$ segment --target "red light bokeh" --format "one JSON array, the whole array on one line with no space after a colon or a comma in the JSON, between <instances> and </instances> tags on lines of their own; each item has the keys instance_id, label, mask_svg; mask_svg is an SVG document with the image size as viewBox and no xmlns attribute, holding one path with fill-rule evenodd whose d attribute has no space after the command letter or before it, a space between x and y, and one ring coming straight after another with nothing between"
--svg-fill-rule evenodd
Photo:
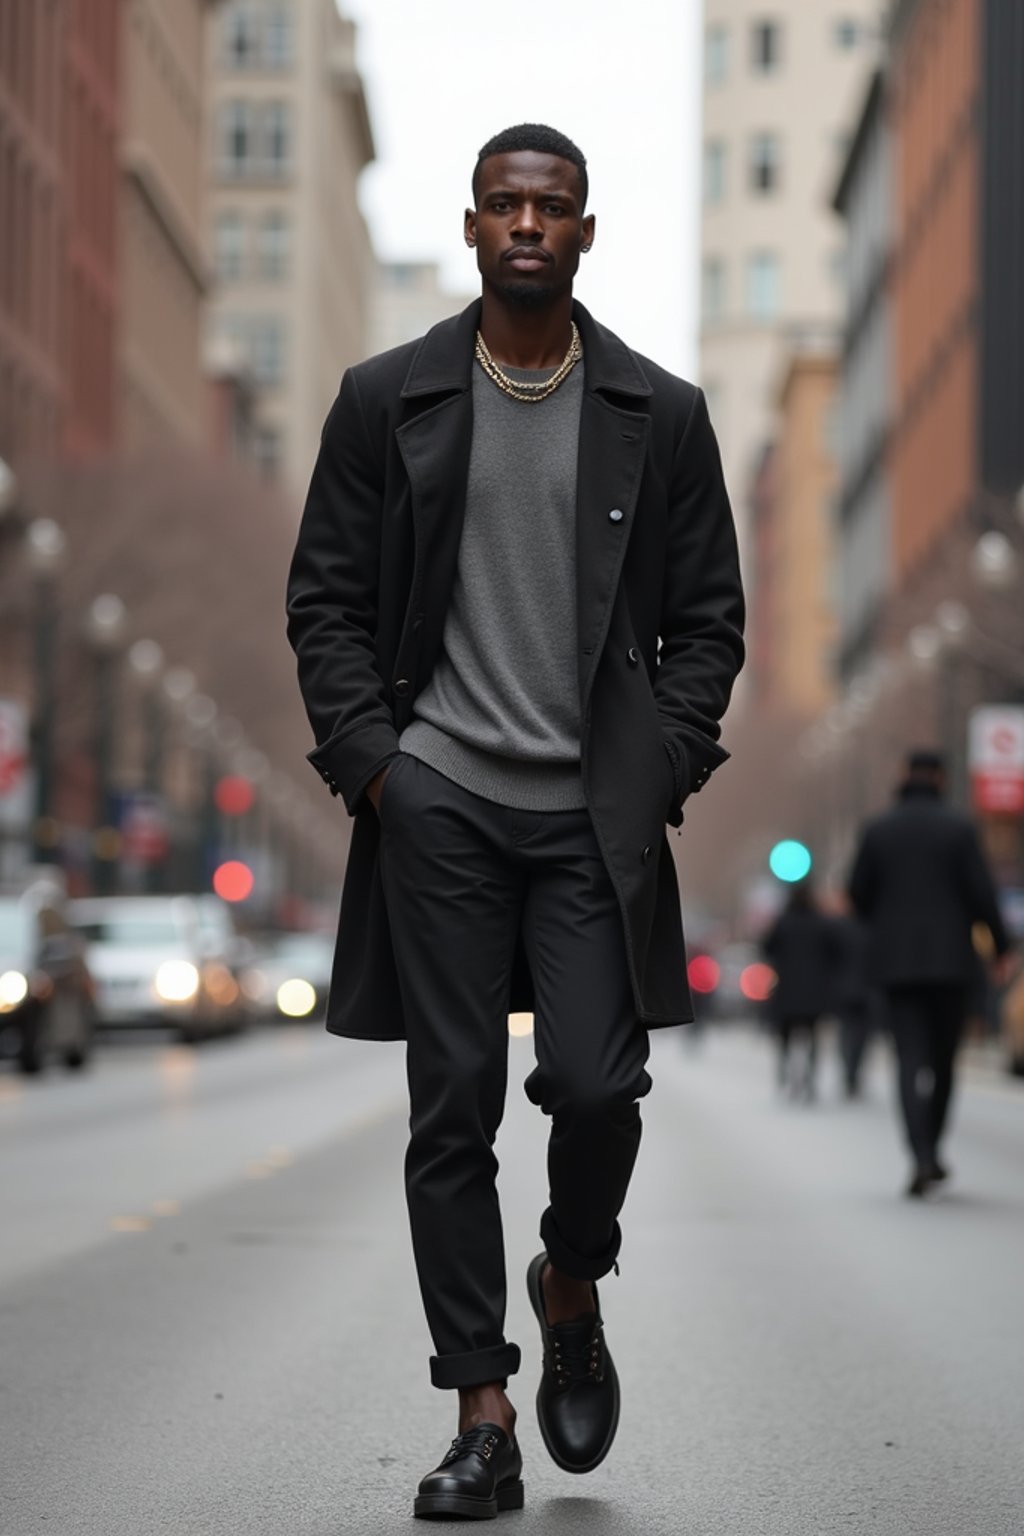
<instances>
[{"instance_id":1,"label":"red light bokeh","mask_svg":"<svg viewBox=\"0 0 1024 1536\"><path fill-rule=\"evenodd\" d=\"M748 1001L760 1003L766 1001L770 996L776 984L776 974L770 966L762 962L754 962L744 968L740 976L739 985L741 993Z\"/></svg>"},{"instance_id":2,"label":"red light bokeh","mask_svg":"<svg viewBox=\"0 0 1024 1536\"><path fill-rule=\"evenodd\" d=\"M687 969L689 984L692 990L701 995L712 994L719 985L721 970L717 961L711 955L696 955L690 961Z\"/></svg>"},{"instance_id":3,"label":"red light bokeh","mask_svg":"<svg viewBox=\"0 0 1024 1536\"><path fill-rule=\"evenodd\" d=\"M254 887L254 874L247 864L240 861L228 861L218 866L213 876L213 887L217 895L227 902L238 902L246 900L251 894Z\"/></svg>"},{"instance_id":4,"label":"red light bokeh","mask_svg":"<svg viewBox=\"0 0 1024 1536\"><path fill-rule=\"evenodd\" d=\"M246 778L240 775L228 775L218 780L214 790L214 801L219 812L226 816L240 816L246 814L253 806L255 799L254 785Z\"/></svg>"}]
</instances>

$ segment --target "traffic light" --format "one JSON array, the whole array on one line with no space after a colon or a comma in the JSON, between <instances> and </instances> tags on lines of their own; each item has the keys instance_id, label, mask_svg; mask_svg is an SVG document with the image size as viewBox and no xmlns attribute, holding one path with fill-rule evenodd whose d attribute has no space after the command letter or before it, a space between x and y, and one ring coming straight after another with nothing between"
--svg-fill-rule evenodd
<instances>
[{"instance_id":1,"label":"traffic light","mask_svg":"<svg viewBox=\"0 0 1024 1536\"><path fill-rule=\"evenodd\" d=\"M810 873L813 861L810 851L802 842L792 839L785 839L775 844L769 856L769 866L773 875L783 883L797 883L805 879Z\"/></svg>"}]
</instances>

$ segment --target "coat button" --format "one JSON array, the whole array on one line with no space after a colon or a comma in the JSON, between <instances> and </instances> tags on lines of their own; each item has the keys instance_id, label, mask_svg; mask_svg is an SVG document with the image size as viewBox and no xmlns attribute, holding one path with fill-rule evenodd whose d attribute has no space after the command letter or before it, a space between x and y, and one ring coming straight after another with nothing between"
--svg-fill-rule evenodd
<instances>
[{"instance_id":1,"label":"coat button","mask_svg":"<svg viewBox=\"0 0 1024 1536\"><path fill-rule=\"evenodd\" d=\"M638 666L641 658L637 647L631 646L627 652L627 660L630 665L634 667Z\"/></svg>"},{"instance_id":2,"label":"coat button","mask_svg":"<svg viewBox=\"0 0 1024 1536\"><path fill-rule=\"evenodd\" d=\"M652 855L653 850L651 845L646 845L643 849L641 854L642 860L645 863L649 861Z\"/></svg>"},{"instance_id":3,"label":"coat button","mask_svg":"<svg viewBox=\"0 0 1024 1536\"><path fill-rule=\"evenodd\" d=\"M408 694L410 685L408 680L404 678L399 678L394 682L393 689L394 693L399 696L404 696Z\"/></svg>"},{"instance_id":4,"label":"coat button","mask_svg":"<svg viewBox=\"0 0 1024 1536\"><path fill-rule=\"evenodd\" d=\"M610 520L614 523L619 523L624 519L624 514L621 509L615 508L610 511L608 515Z\"/></svg>"}]
</instances>

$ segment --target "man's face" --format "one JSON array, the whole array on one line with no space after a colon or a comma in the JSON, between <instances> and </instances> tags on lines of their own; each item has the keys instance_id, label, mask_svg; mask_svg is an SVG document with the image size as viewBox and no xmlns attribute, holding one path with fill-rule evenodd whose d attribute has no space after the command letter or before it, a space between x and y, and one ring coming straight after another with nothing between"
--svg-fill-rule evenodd
<instances>
[{"instance_id":1,"label":"man's face","mask_svg":"<svg viewBox=\"0 0 1024 1536\"><path fill-rule=\"evenodd\" d=\"M594 216L582 214L580 181L575 165L556 156L530 151L519 151L488 157L479 168L476 210L465 211L465 239L477 252L477 264L484 284L508 301L530 307L542 307L572 287L582 249L594 241Z\"/></svg>"}]
</instances>

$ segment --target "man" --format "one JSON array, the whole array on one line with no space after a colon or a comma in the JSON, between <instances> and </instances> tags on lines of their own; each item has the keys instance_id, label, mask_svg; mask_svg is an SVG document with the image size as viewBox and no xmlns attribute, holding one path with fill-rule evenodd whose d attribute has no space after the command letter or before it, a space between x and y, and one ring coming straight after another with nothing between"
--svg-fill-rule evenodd
<instances>
[{"instance_id":1,"label":"man","mask_svg":"<svg viewBox=\"0 0 1024 1536\"><path fill-rule=\"evenodd\" d=\"M898 1053L900 1099L907 1141L915 1164L906 1194L917 1199L948 1176L939 1155L953 1087L955 1057L965 1018L969 990L978 962L971 938L974 924L987 925L1003 972L1009 945L993 883L971 821L943 804L944 766L940 755L927 749L911 752L896 806L866 826L848 884L851 903L868 928L867 968L870 978L884 990L887 1015Z\"/></svg>"},{"instance_id":2,"label":"man","mask_svg":"<svg viewBox=\"0 0 1024 1536\"><path fill-rule=\"evenodd\" d=\"M664 828L727 755L716 742L741 659L743 609L733 525L707 409L699 391L633 353L571 298L580 256L594 244L584 157L572 142L547 127L526 124L492 138L478 157L464 235L482 275L482 300L413 343L349 369L326 424L289 579L289 632L317 745L309 758L355 817L327 1026L341 1035L406 1038L411 1111L406 1181L416 1265L432 1338L432 1383L459 1392L459 1435L441 1466L419 1485L417 1515L487 1517L522 1504L521 1463L506 1386L521 1353L504 1335L506 1278L492 1147L504 1107L509 1009L534 1009L537 1064L526 1093L550 1118L550 1203L540 1222L544 1245L527 1278L545 1349L537 1413L548 1450L566 1471L588 1472L608 1453L619 1417L618 1381L604 1338L595 1283L616 1266L619 1220L641 1136L637 1100L649 1091L647 1027L690 1019L676 875Z\"/></svg>"}]
</instances>

